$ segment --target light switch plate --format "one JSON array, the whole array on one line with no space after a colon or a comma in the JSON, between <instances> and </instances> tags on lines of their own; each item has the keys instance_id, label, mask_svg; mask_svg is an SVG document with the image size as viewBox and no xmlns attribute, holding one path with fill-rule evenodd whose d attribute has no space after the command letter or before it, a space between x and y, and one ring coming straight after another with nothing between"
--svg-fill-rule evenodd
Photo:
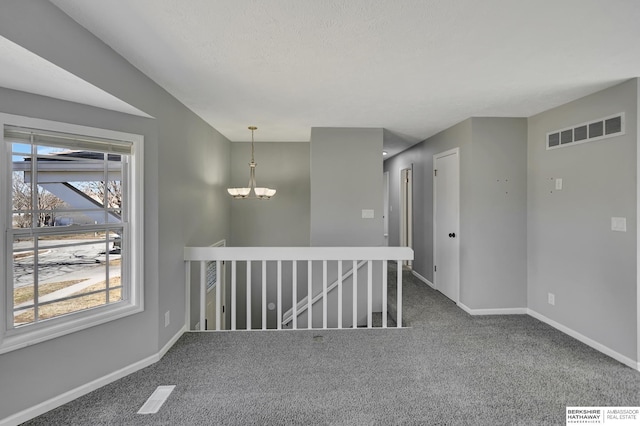
<instances>
[{"instance_id":1,"label":"light switch plate","mask_svg":"<svg viewBox=\"0 0 640 426\"><path fill-rule=\"evenodd\" d=\"M365 219L373 219L374 217L374 210L370 209L363 209L362 212L362 218Z\"/></svg>"},{"instance_id":2,"label":"light switch plate","mask_svg":"<svg viewBox=\"0 0 640 426\"><path fill-rule=\"evenodd\" d=\"M556 178L555 181L555 189L558 190L562 190L563 188L563 179L561 178Z\"/></svg>"},{"instance_id":3,"label":"light switch plate","mask_svg":"<svg viewBox=\"0 0 640 426\"><path fill-rule=\"evenodd\" d=\"M626 226L626 218L624 217L612 217L611 220L611 227L612 231L626 232L627 231Z\"/></svg>"}]
</instances>

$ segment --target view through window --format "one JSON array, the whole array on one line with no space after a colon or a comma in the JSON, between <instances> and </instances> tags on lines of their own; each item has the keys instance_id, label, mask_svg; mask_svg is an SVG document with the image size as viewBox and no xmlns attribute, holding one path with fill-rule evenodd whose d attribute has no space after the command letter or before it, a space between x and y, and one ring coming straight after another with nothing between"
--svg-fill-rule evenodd
<instances>
[{"instance_id":1,"label":"view through window","mask_svg":"<svg viewBox=\"0 0 640 426\"><path fill-rule=\"evenodd\" d=\"M9 241L13 240L12 258L13 294L11 305L14 319L7 324L8 328L18 328L93 308L114 304L129 299L129 282L123 271L127 269L129 242L129 162L132 149L131 143L15 127L5 126L4 133L11 159L11 222L8 232Z\"/></svg>"}]
</instances>

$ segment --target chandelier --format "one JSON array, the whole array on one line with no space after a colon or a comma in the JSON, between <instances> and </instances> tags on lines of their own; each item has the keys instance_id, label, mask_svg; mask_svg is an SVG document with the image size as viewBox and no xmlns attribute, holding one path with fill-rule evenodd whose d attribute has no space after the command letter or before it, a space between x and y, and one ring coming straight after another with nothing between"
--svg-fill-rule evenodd
<instances>
[{"instance_id":1,"label":"chandelier","mask_svg":"<svg viewBox=\"0 0 640 426\"><path fill-rule=\"evenodd\" d=\"M265 187L257 187L256 184L255 172L256 164L254 160L254 132L258 128L254 126L249 126L248 129L251 130L251 162L249 163L250 171L249 183L248 187L244 187L228 188L227 191L234 199L246 199L250 198L265 199L269 199L275 195L276 191L277 190ZM255 194L251 197L251 191Z\"/></svg>"}]
</instances>

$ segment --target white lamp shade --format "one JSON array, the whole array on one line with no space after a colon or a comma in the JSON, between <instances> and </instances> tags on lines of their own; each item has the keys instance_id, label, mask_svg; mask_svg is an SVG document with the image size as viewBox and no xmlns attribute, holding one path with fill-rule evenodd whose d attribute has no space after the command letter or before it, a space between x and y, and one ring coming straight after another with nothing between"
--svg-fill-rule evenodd
<instances>
[{"instance_id":1,"label":"white lamp shade","mask_svg":"<svg viewBox=\"0 0 640 426\"><path fill-rule=\"evenodd\" d=\"M227 190L230 195L234 197L245 197L249 195L251 189L249 188L228 188Z\"/></svg>"},{"instance_id":2,"label":"white lamp shade","mask_svg":"<svg viewBox=\"0 0 640 426\"><path fill-rule=\"evenodd\" d=\"M254 189L255 193L258 198L269 198L276 194L276 189L272 189L264 187L257 187L255 188Z\"/></svg>"}]
</instances>

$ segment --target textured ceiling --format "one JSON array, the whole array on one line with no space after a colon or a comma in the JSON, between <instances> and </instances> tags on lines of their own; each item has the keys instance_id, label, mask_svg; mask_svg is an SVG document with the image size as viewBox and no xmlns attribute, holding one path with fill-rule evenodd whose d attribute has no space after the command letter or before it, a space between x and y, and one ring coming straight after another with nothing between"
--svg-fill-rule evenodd
<instances>
[{"instance_id":1,"label":"textured ceiling","mask_svg":"<svg viewBox=\"0 0 640 426\"><path fill-rule=\"evenodd\" d=\"M308 141L312 126L383 127L396 145L418 142L470 116L492 116L527 117L640 74L640 3L636 0L320 0L186 0L51 0L57 6L136 66L231 140L245 141L251 138L247 126L257 124L256 140Z\"/></svg>"}]
</instances>

